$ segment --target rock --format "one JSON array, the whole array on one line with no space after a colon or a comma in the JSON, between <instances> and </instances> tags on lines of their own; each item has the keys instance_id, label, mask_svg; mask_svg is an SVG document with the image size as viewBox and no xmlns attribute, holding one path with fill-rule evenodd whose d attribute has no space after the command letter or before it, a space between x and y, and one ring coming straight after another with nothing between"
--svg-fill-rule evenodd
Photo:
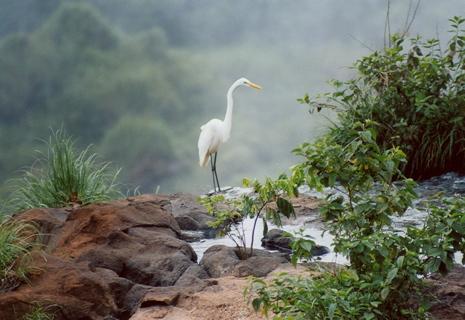
<instances>
[{"instance_id":1,"label":"rock","mask_svg":"<svg viewBox=\"0 0 465 320\"><path fill-rule=\"evenodd\" d=\"M123 275L134 282L151 286L172 286L193 263L191 259L182 253L176 250L173 250L173 254L167 255L157 255L155 250L151 250L146 253L138 255L132 259L127 261Z\"/></svg>"},{"instance_id":2,"label":"rock","mask_svg":"<svg viewBox=\"0 0 465 320\"><path fill-rule=\"evenodd\" d=\"M286 236L286 232L282 230L278 229L271 229L261 240L262 246L270 250L277 250L281 252L288 253L292 253L291 246L292 242L292 238ZM326 246L316 245L312 248L312 256L320 256L328 253L331 251Z\"/></svg>"},{"instance_id":3,"label":"rock","mask_svg":"<svg viewBox=\"0 0 465 320\"><path fill-rule=\"evenodd\" d=\"M177 221L179 225L182 230L195 231L201 229L200 223L192 218L192 217L185 215L184 216L180 216L176 217L176 221Z\"/></svg>"},{"instance_id":4,"label":"rock","mask_svg":"<svg viewBox=\"0 0 465 320\"><path fill-rule=\"evenodd\" d=\"M172 309L178 305L178 301L182 299L187 300L192 299L194 294L203 290L208 286L217 284L217 281L211 282L206 281L202 286L197 286L181 287L177 286L163 287L157 287L149 289L144 295L136 309L137 311L130 319L134 320L157 319L163 319ZM184 313L182 317L175 316L168 319L189 319Z\"/></svg>"},{"instance_id":5,"label":"rock","mask_svg":"<svg viewBox=\"0 0 465 320\"><path fill-rule=\"evenodd\" d=\"M428 285L426 294L435 296L430 309L429 312L434 319L460 320L465 319L465 267L460 265L455 265L454 267L447 275L443 276L436 274L430 279L427 280Z\"/></svg>"},{"instance_id":6,"label":"rock","mask_svg":"<svg viewBox=\"0 0 465 320\"><path fill-rule=\"evenodd\" d=\"M282 252L286 252L288 253L292 252L291 248L292 238L286 236L285 232L279 229L271 229L261 240L262 246L267 249L272 250L278 250Z\"/></svg>"},{"instance_id":7,"label":"rock","mask_svg":"<svg viewBox=\"0 0 465 320\"><path fill-rule=\"evenodd\" d=\"M330 252L330 249L328 247L319 245L315 245L311 250L312 256L319 256L324 255Z\"/></svg>"},{"instance_id":8,"label":"rock","mask_svg":"<svg viewBox=\"0 0 465 320\"><path fill-rule=\"evenodd\" d=\"M141 302L140 308L142 308L159 305L175 305L177 301L181 294L181 289L177 287L161 287L157 288L151 289L145 293L145 295Z\"/></svg>"},{"instance_id":9,"label":"rock","mask_svg":"<svg viewBox=\"0 0 465 320\"><path fill-rule=\"evenodd\" d=\"M152 287L144 285L136 284L127 292L127 293L125 297L124 304L126 308L125 312L126 313L122 315L122 318L128 318L128 317L136 312L139 306L140 302L145 295L145 293L151 289Z\"/></svg>"},{"instance_id":10,"label":"rock","mask_svg":"<svg viewBox=\"0 0 465 320\"><path fill-rule=\"evenodd\" d=\"M319 208L321 204L321 200L315 197L302 195L300 196L295 198L291 198L291 202L294 207L296 215L297 216L319 216Z\"/></svg>"},{"instance_id":11,"label":"rock","mask_svg":"<svg viewBox=\"0 0 465 320\"><path fill-rule=\"evenodd\" d=\"M196 231L182 230L181 233L180 238L185 241L190 242L195 242L200 241L206 237L205 233L201 231Z\"/></svg>"},{"instance_id":12,"label":"rock","mask_svg":"<svg viewBox=\"0 0 465 320\"><path fill-rule=\"evenodd\" d=\"M19 319L33 307L32 301L50 308L55 314L55 320L102 319L128 319L149 291L156 287L170 287L176 284L177 288L194 287L205 287L204 277L208 274L197 265L197 256L189 244L180 239L182 232L180 226L171 212L171 202L174 197L149 195L143 195L109 203L95 204L71 209L34 209L16 215L14 219L34 222L42 233L46 234L43 240L45 254L33 256L32 265L37 266L37 271L30 276L29 283L23 284L13 291L0 294L0 319L5 320Z\"/></svg>"},{"instance_id":13,"label":"rock","mask_svg":"<svg viewBox=\"0 0 465 320\"><path fill-rule=\"evenodd\" d=\"M200 285L201 286L205 283L203 279L206 279L210 277L204 268L196 264L190 266L177 281L176 280L175 286L187 287L192 286L196 286Z\"/></svg>"},{"instance_id":14,"label":"rock","mask_svg":"<svg viewBox=\"0 0 465 320\"><path fill-rule=\"evenodd\" d=\"M110 283L117 283L116 277L110 282L105 282L110 278L102 277L102 273L90 271L85 264L76 264L51 256L46 256L46 260L39 264L40 259L36 261L37 265L43 272L39 275L33 276L30 280L30 284L26 284L14 291L0 296L0 319L11 320L21 318L23 314L30 311L32 306L30 302L56 306L55 319L80 319L85 316L89 319L102 319L108 315L117 314L119 310L116 302L127 288L128 284L120 282L118 293L113 294Z\"/></svg>"},{"instance_id":15,"label":"rock","mask_svg":"<svg viewBox=\"0 0 465 320\"><path fill-rule=\"evenodd\" d=\"M238 255L238 249L221 245L216 245L211 247L205 252L199 265L204 267L206 271L211 277L216 278L229 275L240 277L250 276L251 275L261 277L266 275L284 263L288 263L288 257L286 254L278 253L271 253L267 251L256 249L254 249L254 255L247 259L241 260Z\"/></svg>"},{"instance_id":16,"label":"rock","mask_svg":"<svg viewBox=\"0 0 465 320\"><path fill-rule=\"evenodd\" d=\"M182 230L199 231L204 231L206 237L214 237L214 231L212 234L213 228L209 227L209 222L213 221L214 219L203 206L198 203L196 198L194 195L179 193L181 194L176 194L171 197L171 211L180 226Z\"/></svg>"}]
</instances>

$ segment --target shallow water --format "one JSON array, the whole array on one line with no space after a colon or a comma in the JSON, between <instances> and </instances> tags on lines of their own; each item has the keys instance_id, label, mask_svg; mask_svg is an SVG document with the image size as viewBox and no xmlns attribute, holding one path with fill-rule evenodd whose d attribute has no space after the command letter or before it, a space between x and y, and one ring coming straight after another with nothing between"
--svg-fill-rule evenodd
<instances>
[{"instance_id":1,"label":"shallow water","mask_svg":"<svg viewBox=\"0 0 465 320\"><path fill-rule=\"evenodd\" d=\"M465 176L461 176L454 173L448 173L443 175L419 182L415 190L419 196L412 207L408 209L402 217L394 217L393 222L394 226L400 228L404 228L410 225L421 225L426 217L427 213L421 206L421 202L438 194L444 196L465 195ZM332 249L332 235L328 232L324 232L322 223L305 223L303 219L299 224L287 224L280 228L289 232L294 232L303 228L306 235L310 235L317 244L327 246L331 251L327 254L319 257L320 261L329 262L334 262L340 264L348 264L348 260L344 257L340 255L336 255ZM200 261L205 251L211 246L219 244L234 246L234 242L227 237L222 237L213 239L204 239L190 244L198 255L198 261ZM328 188L320 192L313 191L306 187L298 189L302 194L323 198L330 193L338 193L344 195L340 191ZM263 236L263 223L260 218L257 223L254 239L254 248L264 249L261 246L261 239ZM249 188L239 188L235 187L228 191L224 196L234 198L253 191ZM251 236L253 224L253 219L248 218L242 222L246 235ZM457 262L461 262L462 255L457 254L456 257ZM270 224L269 230L277 227ZM247 241L247 245L250 246L250 237Z\"/></svg>"}]
</instances>

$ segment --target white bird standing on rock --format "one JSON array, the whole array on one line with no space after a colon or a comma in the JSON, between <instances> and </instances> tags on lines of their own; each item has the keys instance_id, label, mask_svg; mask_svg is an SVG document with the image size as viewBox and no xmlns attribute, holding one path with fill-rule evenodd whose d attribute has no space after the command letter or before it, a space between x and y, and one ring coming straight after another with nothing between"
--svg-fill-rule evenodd
<instances>
[{"instance_id":1,"label":"white bird standing on rock","mask_svg":"<svg viewBox=\"0 0 465 320\"><path fill-rule=\"evenodd\" d=\"M225 117L223 121L218 119L212 119L202 126L200 127L201 131L198 142L199 158L199 164L203 167L207 165L209 158L213 177L213 184L214 192L221 192L216 169L217 152L221 144L227 142L230 136L232 124L233 100L233 93L235 89L241 86L247 86L256 89L261 89L261 87L245 78L240 78L234 82L227 92L227 108Z\"/></svg>"}]
</instances>

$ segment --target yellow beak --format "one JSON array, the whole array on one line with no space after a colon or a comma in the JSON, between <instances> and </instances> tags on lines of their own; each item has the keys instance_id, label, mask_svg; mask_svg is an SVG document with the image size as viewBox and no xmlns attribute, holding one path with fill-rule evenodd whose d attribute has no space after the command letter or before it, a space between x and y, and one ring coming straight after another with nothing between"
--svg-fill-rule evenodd
<instances>
[{"instance_id":1,"label":"yellow beak","mask_svg":"<svg viewBox=\"0 0 465 320\"><path fill-rule=\"evenodd\" d=\"M261 86L251 82L248 82L247 85L252 88L259 90L263 88Z\"/></svg>"}]
</instances>

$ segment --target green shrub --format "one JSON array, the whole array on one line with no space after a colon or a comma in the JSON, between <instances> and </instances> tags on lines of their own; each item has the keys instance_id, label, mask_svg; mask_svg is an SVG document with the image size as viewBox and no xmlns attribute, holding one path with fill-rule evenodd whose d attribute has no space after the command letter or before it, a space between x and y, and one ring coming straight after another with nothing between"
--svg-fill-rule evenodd
<instances>
[{"instance_id":1,"label":"green shrub","mask_svg":"<svg viewBox=\"0 0 465 320\"><path fill-rule=\"evenodd\" d=\"M276 226L281 226L281 215L289 218L295 215L294 209L288 198L298 195L297 189L298 183L282 174L278 179L274 180L267 178L264 183L254 180L243 179L243 183L244 187L252 187L254 192L250 195L243 195L237 199L227 199L222 195L205 196L199 199L199 202L205 206L207 210L215 219L210 225L217 230L219 236L227 235L235 244L238 249L239 255L243 260L253 255L254 237L257 223L259 219L262 219L264 226L263 234L265 235L268 230L268 225L267 221L272 221ZM242 224L246 218L250 218L254 219L253 227L250 237L250 244L248 244L249 237L244 229ZM311 243L307 240L306 247Z\"/></svg>"},{"instance_id":2,"label":"green shrub","mask_svg":"<svg viewBox=\"0 0 465 320\"><path fill-rule=\"evenodd\" d=\"M27 275L34 267L30 265L31 259L30 253L35 249L38 249L37 234L36 228L31 224L18 221L8 220L3 217L0 221L0 292L6 290L13 288L23 281L27 280Z\"/></svg>"},{"instance_id":3,"label":"green shrub","mask_svg":"<svg viewBox=\"0 0 465 320\"><path fill-rule=\"evenodd\" d=\"M12 207L17 210L39 207L60 207L108 200L119 195L115 181L120 171L111 171L109 162L98 163L96 153L91 153L89 147L80 152L76 151L74 141L65 134L63 130L53 132L47 143L47 153L41 153L31 169L25 171L21 179L15 180L14 191L11 201Z\"/></svg>"},{"instance_id":4,"label":"green shrub","mask_svg":"<svg viewBox=\"0 0 465 320\"><path fill-rule=\"evenodd\" d=\"M438 39L424 40L419 36L409 40L397 35L392 36L392 47L379 51L375 51L355 62L354 68L357 72L357 78L345 82L333 81L335 91L312 99L307 95L299 101L310 105L317 110L327 107L339 110L340 127L344 130L350 130L353 123L371 120L378 124L378 134L375 141L385 150L397 145L406 153L408 161L402 169L407 176L414 178L424 178L453 170L465 171L465 33L463 26L465 18L455 17L451 19L451 37L443 51Z\"/></svg>"},{"instance_id":5,"label":"green shrub","mask_svg":"<svg viewBox=\"0 0 465 320\"><path fill-rule=\"evenodd\" d=\"M422 279L431 273L439 271L445 273L452 268L455 251L465 252L465 199L456 199L430 208L430 214L423 227L410 227L405 231L396 230L392 225L392 216L403 214L416 196L413 190L415 183L410 179L395 180L401 176L400 167L405 161L405 155L398 147L384 149L377 144L378 127L374 121L356 122L349 128L343 125L334 127L328 134L311 144L305 143L294 151L303 158L303 162L293 168L291 180L304 182L311 187L320 190L324 187L332 187L335 191L328 195L319 212L327 223L327 228L334 237L333 243L335 252L341 254L350 260L350 266L330 274L324 273L319 279L279 278L269 285L260 280L252 282L252 289L257 295L252 302L254 308L273 311L278 319L423 319L427 317L427 300L419 292L423 284ZM294 252L293 262L306 255L304 248Z\"/></svg>"},{"instance_id":6,"label":"green shrub","mask_svg":"<svg viewBox=\"0 0 465 320\"><path fill-rule=\"evenodd\" d=\"M276 315L273 319L291 319L295 320L324 319L356 320L367 319L389 319L390 310L382 310L378 307L383 304L383 298L376 287L377 283L374 279L362 278L352 269L346 269L334 273L328 272L314 278L307 278L284 275L274 278L270 284L261 279L254 279L251 289L259 295L251 303L256 310L262 308L265 314L272 312ZM418 308L411 318L416 319L425 319L424 306ZM395 317L392 319L401 319L401 317Z\"/></svg>"}]
</instances>

